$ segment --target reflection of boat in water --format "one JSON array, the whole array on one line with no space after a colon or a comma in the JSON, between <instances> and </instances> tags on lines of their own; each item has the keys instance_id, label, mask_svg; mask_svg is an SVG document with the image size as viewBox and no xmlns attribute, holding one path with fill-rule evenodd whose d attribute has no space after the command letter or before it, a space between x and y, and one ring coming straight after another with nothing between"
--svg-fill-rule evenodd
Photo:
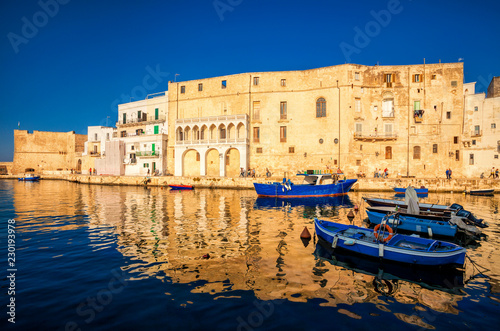
<instances>
[{"instance_id":1,"label":"reflection of boat in water","mask_svg":"<svg viewBox=\"0 0 500 331\"><path fill-rule=\"evenodd\" d=\"M445 267L423 267L403 265L387 261L381 262L345 252L335 251L331 248L331 244L319 237L314 254L317 258L328 261L330 263L357 272L374 276L373 283L376 291L382 294L387 295L395 293L399 285L399 281L405 281L414 283L428 289L439 290L455 294L464 294L459 290L464 287L464 270L455 268Z\"/></svg>"},{"instance_id":2,"label":"reflection of boat in water","mask_svg":"<svg viewBox=\"0 0 500 331\"><path fill-rule=\"evenodd\" d=\"M341 206L350 208L354 206L353 205L350 199L346 194L342 196L328 197L318 197L296 198L286 198L264 197L258 197L255 202L254 207L258 209L274 208L285 207L283 206L292 207L298 207L302 206L306 207L327 206Z\"/></svg>"}]
</instances>

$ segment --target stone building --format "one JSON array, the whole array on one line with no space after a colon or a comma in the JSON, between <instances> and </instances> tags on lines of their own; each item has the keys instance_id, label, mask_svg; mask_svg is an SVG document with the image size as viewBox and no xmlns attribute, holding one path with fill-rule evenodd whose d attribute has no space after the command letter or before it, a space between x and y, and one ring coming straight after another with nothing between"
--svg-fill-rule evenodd
<instances>
[{"instance_id":1,"label":"stone building","mask_svg":"<svg viewBox=\"0 0 500 331\"><path fill-rule=\"evenodd\" d=\"M30 171L41 173L49 171L69 171L72 169L80 172L82 168L82 153L84 150L84 144L87 139L86 135L75 134L75 131L65 132L50 132L34 131L30 133L26 130L14 130L14 153L12 171L13 174L18 174Z\"/></svg>"},{"instance_id":2,"label":"stone building","mask_svg":"<svg viewBox=\"0 0 500 331\"><path fill-rule=\"evenodd\" d=\"M279 175L285 172L294 173L308 169L328 170L340 167L349 177L360 172L371 173L377 168L388 168L391 175L426 177L442 176L448 167L460 176L462 165L460 138L463 127L463 63L439 63L396 66L369 66L349 64L299 71L247 73L181 82L169 82L168 95L168 132L176 135L168 144L168 167L175 170L175 175L202 175L237 176L240 168L255 168L258 174L264 174L267 168Z\"/></svg>"},{"instance_id":3,"label":"stone building","mask_svg":"<svg viewBox=\"0 0 500 331\"><path fill-rule=\"evenodd\" d=\"M463 151L464 156L463 161L464 176L469 177L478 177L483 173L487 178L490 174L492 167L500 168L500 162L499 158L500 150L500 77L494 77L489 86L487 94L483 93L475 93L475 82L464 84L464 97L465 101L464 114Z\"/></svg>"}]
</instances>

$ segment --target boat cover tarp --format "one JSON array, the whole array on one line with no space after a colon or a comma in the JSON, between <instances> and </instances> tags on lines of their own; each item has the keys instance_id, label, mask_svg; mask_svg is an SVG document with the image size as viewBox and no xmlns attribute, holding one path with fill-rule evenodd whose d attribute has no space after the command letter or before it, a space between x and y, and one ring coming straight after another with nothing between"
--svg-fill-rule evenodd
<instances>
[{"instance_id":1,"label":"boat cover tarp","mask_svg":"<svg viewBox=\"0 0 500 331\"><path fill-rule=\"evenodd\" d=\"M408 186L405 192L405 203L408 207L407 208L407 213L417 215L419 215L419 206L417 194L414 188L410 185L411 186Z\"/></svg>"}]
</instances>

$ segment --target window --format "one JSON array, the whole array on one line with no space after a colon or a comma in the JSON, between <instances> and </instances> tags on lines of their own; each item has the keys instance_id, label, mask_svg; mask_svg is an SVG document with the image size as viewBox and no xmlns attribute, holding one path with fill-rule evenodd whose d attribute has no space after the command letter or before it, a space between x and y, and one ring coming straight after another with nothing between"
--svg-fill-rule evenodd
<instances>
[{"instance_id":1,"label":"window","mask_svg":"<svg viewBox=\"0 0 500 331\"><path fill-rule=\"evenodd\" d=\"M451 87L457 87L457 81L451 81Z\"/></svg>"},{"instance_id":2,"label":"window","mask_svg":"<svg viewBox=\"0 0 500 331\"><path fill-rule=\"evenodd\" d=\"M461 151L457 150L455 152L455 157L456 161L460 161L460 152Z\"/></svg>"},{"instance_id":3,"label":"window","mask_svg":"<svg viewBox=\"0 0 500 331\"><path fill-rule=\"evenodd\" d=\"M183 86L185 85L181 86L181 90L180 93L183 94L185 93L185 86Z\"/></svg>"},{"instance_id":4,"label":"window","mask_svg":"<svg viewBox=\"0 0 500 331\"><path fill-rule=\"evenodd\" d=\"M323 98L318 98L316 102L316 117L318 118L322 117L326 117L326 100Z\"/></svg>"},{"instance_id":5,"label":"window","mask_svg":"<svg viewBox=\"0 0 500 331\"><path fill-rule=\"evenodd\" d=\"M286 120L287 118L287 103L286 101L284 102L280 102L280 119L282 120Z\"/></svg>"},{"instance_id":6,"label":"window","mask_svg":"<svg viewBox=\"0 0 500 331\"><path fill-rule=\"evenodd\" d=\"M383 99L382 112L382 117L394 117L394 99L385 99L384 101Z\"/></svg>"},{"instance_id":7,"label":"window","mask_svg":"<svg viewBox=\"0 0 500 331\"><path fill-rule=\"evenodd\" d=\"M386 87L392 87L393 79L393 75L391 74L385 74L384 77L384 82L386 83Z\"/></svg>"},{"instance_id":8,"label":"window","mask_svg":"<svg viewBox=\"0 0 500 331\"><path fill-rule=\"evenodd\" d=\"M494 159L498 159L499 158L497 153L495 156L494 154Z\"/></svg>"},{"instance_id":9,"label":"window","mask_svg":"<svg viewBox=\"0 0 500 331\"><path fill-rule=\"evenodd\" d=\"M361 112L361 99L359 98L355 98L355 111L357 112Z\"/></svg>"},{"instance_id":10,"label":"window","mask_svg":"<svg viewBox=\"0 0 500 331\"><path fill-rule=\"evenodd\" d=\"M363 149L363 145L360 144L360 151L364 150Z\"/></svg>"},{"instance_id":11,"label":"window","mask_svg":"<svg viewBox=\"0 0 500 331\"><path fill-rule=\"evenodd\" d=\"M140 109L137 114L139 115L137 117L140 121L142 117L142 113Z\"/></svg>"},{"instance_id":12,"label":"window","mask_svg":"<svg viewBox=\"0 0 500 331\"><path fill-rule=\"evenodd\" d=\"M458 136L455 136L454 139L454 144L458 144Z\"/></svg>"},{"instance_id":13,"label":"window","mask_svg":"<svg viewBox=\"0 0 500 331\"><path fill-rule=\"evenodd\" d=\"M433 151L434 155L436 153L438 153L438 145L437 144L433 144Z\"/></svg>"},{"instance_id":14,"label":"window","mask_svg":"<svg viewBox=\"0 0 500 331\"><path fill-rule=\"evenodd\" d=\"M254 77L253 80L253 85L259 85L259 77Z\"/></svg>"},{"instance_id":15,"label":"window","mask_svg":"<svg viewBox=\"0 0 500 331\"><path fill-rule=\"evenodd\" d=\"M196 161L200 161L200 154L198 151L196 154Z\"/></svg>"},{"instance_id":16,"label":"window","mask_svg":"<svg viewBox=\"0 0 500 331\"><path fill-rule=\"evenodd\" d=\"M286 87L286 79L281 79L281 83L280 83L282 87Z\"/></svg>"},{"instance_id":17,"label":"window","mask_svg":"<svg viewBox=\"0 0 500 331\"><path fill-rule=\"evenodd\" d=\"M110 134L108 133L106 133L106 140L110 140Z\"/></svg>"},{"instance_id":18,"label":"window","mask_svg":"<svg viewBox=\"0 0 500 331\"><path fill-rule=\"evenodd\" d=\"M127 135L126 131L122 131L121 130L120 137L126 137Z\"/></svg>"},{"instance_id":19,"label":"window","mask_svg":"<svg viewBox=\"0 0 500 331\"><path fill-rule=\"evenodd\" d=\"M475 106L474 109L474 111L478 111L478 106Z\"/></svg>"},{"instance_id":20,"label":"window","mask_svg":"<svg viewBox=\"0 0 500 331\"><path fill-rule=\"evenodd\" d=\"M253 130L253 142L259 143L260 141L260 128L258 127L254 127Z\"/></svg>"},{"instance_id":21,"label":"window","mask_svg":"<svg viewBox=\"0 0 500 331\"><path fill-rule=\"evenodd\" d=\"M474 134L475 136L479 136L480 134L480 126L478 125L477 124L474 128Z\"/></svg>"},{"instance_id":22,"label":"window","mask_svg":"<svg viewBox=\"0 0 500 331\"><path fill-rule=\"evenodd\" d=\"M361 160L357 159L356 162L356 166L361 166Z\"/></svg>"},{"instance_id":23,"label":"window","mask_svg":"<svg viewBox=\"0 0 500 331\"><path fill-rule=\"evenodd\" d=\"M280 129L280 142L286 142L287 140L287 127L285 126L281 126Z\"/></svg>"},{"instance_id":24,"label":"window","mask_svg":"<svg viewBox=\"0 0 500 331\"><path fill-rule=\"evenodd\" d=\"M289 147L289 153L294 153L295 151L294 152L294 147Z\"/></svg>"},{"instance_id":25,"label":"window","mask_svg":"<svg viewBox=\"0 0 500 331\"><path fill-rule=\"evenodd\" d=\"M126 113L123 113L122 119L122 121L123 119L122 124L126 124Z\"/></svg>"},{"instance_id":26,"label":"window","mask_svg":"<svg viewBox=\"0 0 500 331\"><path fill-rule=\"evenodd\" d=\"M491 123L491 129L496 129L496 123Z\"/></svg>"},{"instance_id":27,"label":"window","mask_svg":"<svg viewBox=\"0 0 500 331\"><path fill-rule=\"evenodd\" d=\"M414 146L413 151L413 159L420 159L421 151L420 146Z\"/></svg>"},{"instance_id":28,"label":"window","mask_svg":"<svg viewBox=\"0 0 500 331\"><path fill-rule=\"evenodd\" d=\"M220 139L226 139L226 129L222 127L221 127L219 131L220 131L219 133Z\"/></svg>"},{"instance_id":29,"label":"window","mask_svg":"<svg viewBox=\"0 0 500 331\"><path fill-rule=\"evenodd\" d=\"M388 137L392 137L393 135L393 124L391 123L386 123L384 124L384 128L385 136Z\"/></svg>"},{"instance_id":30,"label":"window","mask_svg":"<svg viewBox=\"0 0 500 331\"><path fill-rule=\"evenodd\" d=\"M451 113L452 112L448 111L446 113L446 119L451 119Z\"/></svg>"},{"instance_id":31,"label":"window","mask_svg":"<svg viewBox=\"0 0 500 331\"><path fill-rule=\"evenodd\" d=\"M226 80L222 80L221 84L221 88L224 89L226 89L227 85L227 81Z\"/></svg>"},{"instance_id":32,"label":"window","mask_svg":"<svg viewBox=\"0 0 500 331\"><path fill-rule=\"evenodd\" d=\"M253 104L253 120L259 121L260 119L260 101L254 101Z\"/></svg>"},{"instance_id":33,"label":"window","mask_svg":"<svg viewBox=\"0 0 500 331\"><path fill-rule=\"evenodd\" d=\"M386 146L385 151L385 159L392 159L392 147L390 146Z\"/></svg>"},{"instance_id":34,"label":"window","mask_svg":"<svg viewBox=\"0 0 500 331\"><path fill-rule=\"evenodd\" d=\"M355 136L362 136L362 123L355 123Z\"/></svg>"},{"instance_id":35,"label":"window","mask_svg":"<svg viewBox=\"0 0 500 331\"><path fill-rule=\"evenodd\" d=\"M358 81L360 80L360 77L359 72L355 72L355 80Z\"/></svg>"},{"instance_id":36,"label":"window","mask_svg":"<svg viewBox=\"0 0 500 331\"><path fill-rule=\"evenodd\" d=\"M133 144L131 147L131 150L134 150L135 146ZM134 153L134 155L135 155L135 154Z\"/></svg>"},{"instance_id":37,"label":"window","mask_svg":"<svg viewBox=\"0 0 500 331\"><path fill-rule=\"evenodd\" d=\"M203 85L204 84L200 83L198 85L198 91L203 91Z\"/></svg>"},{"instance_id":38,"label":"window","mask_svg":"<svg viewBox=\"0 0 500 331\"><path fill-rule=\"evenodd\" d=\"M420 101L414 101L414 110L418 110L422 109L420 107Z\"/></svg>"},{"instance_id":39,"label":"window","mask_svg":"<svg viewBox=\"0 0 500 331\"><path fill-rule=\"evenodd\" d=\"M421 80L421 75L419 74L415 74L413 77L413 82L420 82Z\"/></svg>"},{"instance_id":40,"label":"window","mask_svg":"<svg viewBox=\"0 0 500 331\"><path fill-rule=\"evenodd\" d=\"M436 79L436 75L434 73L431 77L432 80Z\"/></svg>"},{"instance_id":41,"label":"window","mask_svg":"<svg viewBox=\"0 0 500 331\"><path fill-rule=\"evenodd\" d=\"M472 140L472 145L476 145L476 140Z\"/></svg>"},{"instance_id":42,"label":"window","mask_svg":"<svg viewBox=\"0 0 500 331\"><path fill-rule=\"evenodd\" d=\"M98 139L98 135L96 132L94 135L94 141L97 141Z\"/></svg>"},{"instance_id":43,"label":"window","mask_svg":"<svg viewBox=\"0 0 500 331\"><path fill-rule=\"evenodd\" d=\"M258 147L257 149L256 147L256 153L262 153L263 150L262 147Z\"/></svg>"},{"instance_id":44,"label":"window","mask_svg":"<svg viewBox=\"0 0 500 331\"><path fill-rule=\"evenodd\" d=\"M155 120L158 120L159 118L159 109L157 108L155 108Z\"/></svg>"},{"instance_id":45,"label":"window","mask_svg":"<svg viewBox=\"0 0 500 331\"><path fill-rule=\"evenodd\" d=\"M149 168L149 163L144 163L143 166L145 168Z\"/></svg>"}]
</instances>

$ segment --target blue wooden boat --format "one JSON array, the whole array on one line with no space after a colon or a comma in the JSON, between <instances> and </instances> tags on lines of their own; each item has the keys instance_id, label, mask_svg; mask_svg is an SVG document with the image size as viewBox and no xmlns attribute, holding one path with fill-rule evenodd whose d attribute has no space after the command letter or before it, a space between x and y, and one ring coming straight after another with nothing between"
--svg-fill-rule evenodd
<instances>
[{"instance_id":1,"label":"blue wooden boat","mask_svg":"<svg viewBox=\"0 0 500 331\"><path fill-rule=\"evenodd\" d=\"M253 183L258 196L268 197L289 198L312 197L338 196L347 194L351 188L357 181L357 179L353 179L339 180L337 175L333 174L297 174L297 176L304 176L304 184L295 184L284 178L282 182L274 182L265 184L261 183Z\"/></svg>"},{"instance_id":2,"label":"blue wooden boat","mask_svg":"<svg viewBox=\"0 0 500 331\"><path fill-rule=\"evenodd\" d=\"M428 188L414 188L417 194L421 195L422 194L428 194ZM393 189L396 193L397 194L403 194L405 193L407 188L402 188L394 187Z\"/></svg>"},{"instance_id":3,"label":"blue wooden boat","mask_svg":"<svg viewBox=\"0 0 500 331\"><path fill-rule=\"evenodd\" d=\"M321 220L315 219L315 228L317 236L331 243L333 249L341 249L368 257L415 265L430 266L437 266L454 265L463 266L465 259L466 249L458 245L443 241L390 233L386 224L375 230Z\"/></svg>"},{"instance_id":4,"label":"blue wooden boat","mask_svg":"<svg viewBox=\"0 0 500 331\"><path fill-rule=\"evenodd\" d=\"M366 211L370 222L374 224L381 224L388 214L388 221L389 225L396 226L400 230L418 233L424 233L430 236L435 235L451 237L455 237L457 230L457 225L450 224L449 221L451 216L441 213L424 213L417 215L407 213L402 208L398 210L398 217L392 213L394 212L394 208L390 207L368 207Z\"/></svg>"},{"instance_id":5,"label":"blue wooden boat","mask_svg":"<svg viewBox=\"0 0 500 331\"><path fill-rule=\"evenodd\" d=\"M21 181L36 181L40 180L40 176L36 176L31 174L27 174L23 177L19 177L18 180Z\"/></svg>"}]
</instances>

